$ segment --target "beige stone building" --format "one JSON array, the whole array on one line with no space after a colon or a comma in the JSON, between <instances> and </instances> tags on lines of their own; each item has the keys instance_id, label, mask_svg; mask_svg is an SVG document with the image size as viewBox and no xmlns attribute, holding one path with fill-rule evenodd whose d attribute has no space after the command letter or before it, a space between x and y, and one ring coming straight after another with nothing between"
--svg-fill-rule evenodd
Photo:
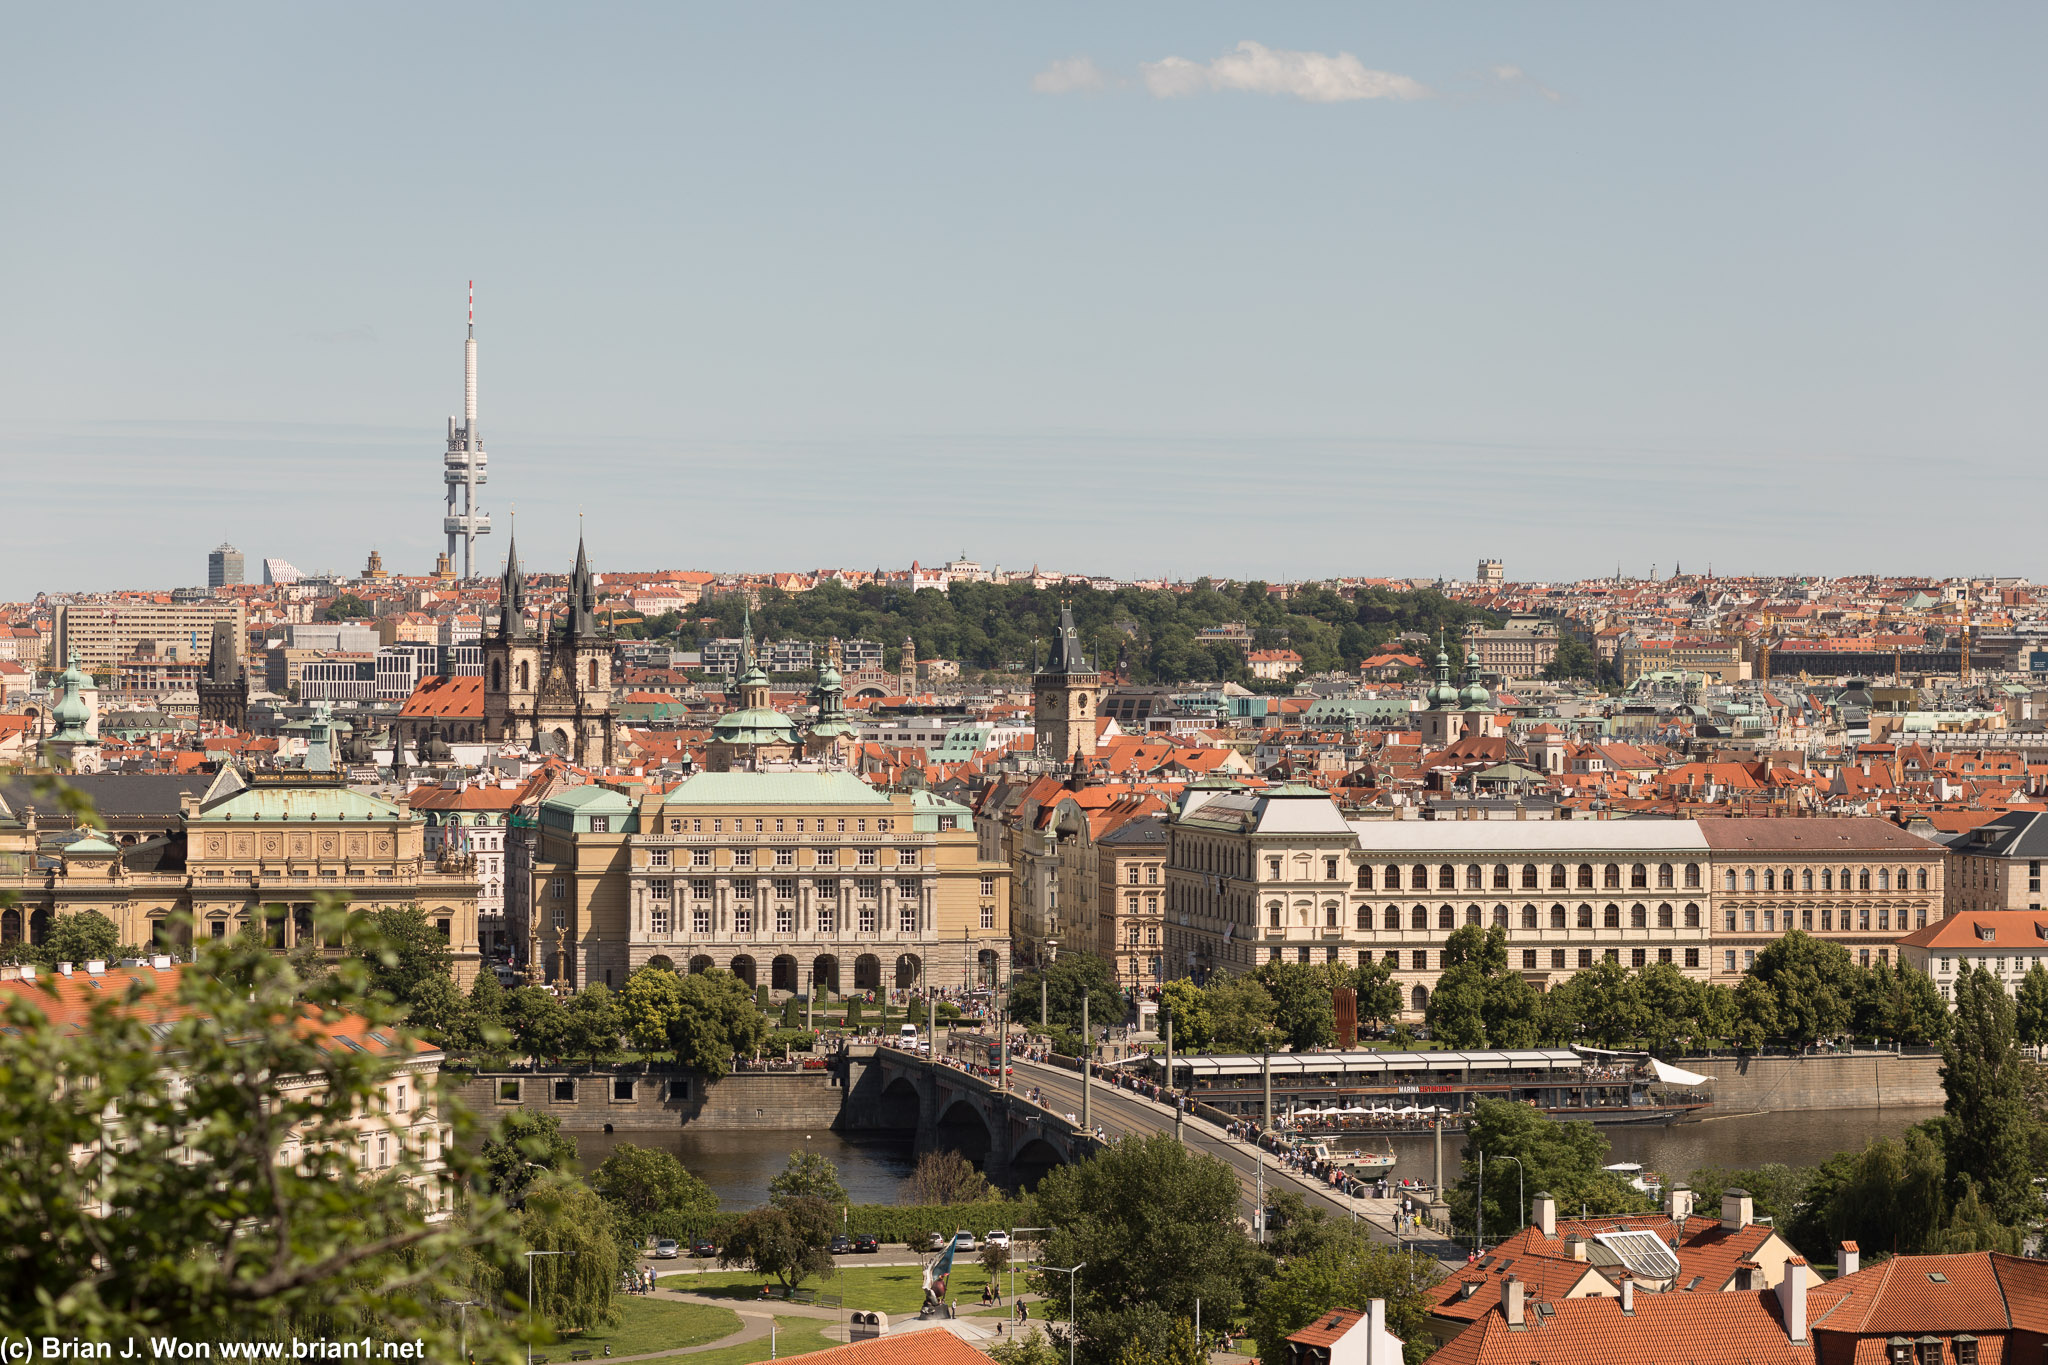
<instances>
[{"instance_id":1,"label":"beige stone building","mask_svg":"<svg viewBox=\"0 0 2048 1365\"><path fill-rule=\"evenodd\" d=\"M332 892L367 910L416 906L449 938L457 984L466 989L477 969L477 871L473 855L430 856L423 848L423 821L405 806L354 792L339 775L296 773L254 773L249 784L205 798L186 796L175 833L122 848L89 834L45 853L34 813L0 822L0 890L13 898L0 913L0 941L40 940L56 917L91 909L113 921L123 942L187 957L192 936L222 938L253 925L265 926L275 946L287 950L311 939L315 897Z\"/></svg>"},{"instance_id":2,"label":"beige stone building","mask_svg":"<svg viewBox=\"0 0 2048 1365\"><path fill-rule=\"evenodd\" d=\"M1863 965L1896 960L1896 941L1943 918L1946 853L1942 847L1878 818L1741 818L1698 821L1711 852L1715 900L1713 980L1732 985L1754 961L1756 954L1794 928L1844 946Z\"/></svg>"},{"instance_id":3,"label":"beige stone building","mask_svg":"<svg viewBox=\"0 0 2048 1365\"><path fill-rule=\"evenodd\" d=\"M1157 811L1120 816L1112 809L1095 839L1097 853L1099 913L1096 951L1113 965L1119 984L1142 993L1155 991L1164 983L1165 870L1168 848L1165 818Z\"/></svg>"},{"instance_id":4,"label":"beige stone building","mask_svg":"<svg viewBox=\"0 0 2048 1365\"><path fill-rule=\"evenodd\" d=\"M2048 820L2039 812L2013 811L1949 841L1948 879L1945 900L1948 912L2019 910L2039 912L2043 909L2042 868L2048 857Z\"/></svg>"},{"instance_id":5,"label":"beige stone building","mask_svg":"<svg viewBox=\"0 0 2048 1365\"><path fill-rule=\"evenodd\" d=\"M1489 629L1477 622L1468 623L1462 637L1467 660L1481 671L1507 679L1538 678L1554 661L1560 641L1556 622L1547 618L1517 616L1500 629Z\"/></svg>"},{"instance_id":6,"label":"beige stone building","mask_svg":"<svg viewBox=\"0 0 2048 1365\"><path fill-rule=\"evenodd\" d=\"M653 963L691 971L722 968L781 997L819 987L838 992L986 987L1006 972L1010 940L1008 867L981 859L968 809L925 792L883 792L844 770L702 772L667 794L633 796L605 786L578 787L543 800L533 872L531 961L545 979L573 987L600 982L617 988L633 970Z\"/></svg>"},{"instance_id":7,"label":"beige stone building","mask_svg":"<svg viewBox=\"0 0 2048 1365\"><path fill-rule=\"evenodd\" d=\"M67 604L56 608L54 659L63 661L76 652L82 667L97 675L114 676L120 662L142 655L181 662L203 662L209 652L215 621L232 620L238 636L247 624L246 603L238 598L219 598L189 603L132 599Z\"/></svg>"}]
</instances>

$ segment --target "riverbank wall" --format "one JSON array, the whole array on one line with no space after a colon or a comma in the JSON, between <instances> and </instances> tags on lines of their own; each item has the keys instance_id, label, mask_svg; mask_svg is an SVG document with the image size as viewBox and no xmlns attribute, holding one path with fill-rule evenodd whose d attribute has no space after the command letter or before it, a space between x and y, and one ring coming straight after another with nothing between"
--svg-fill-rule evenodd
<instances>
[{"instance_id":1,"label":"riverbank wall","mask_svg":"<svg viewBox=\"0 0 2048 1365\"><path fill-rule=\"evenodd\" d=\"M702 1131L837 1126L842 1112L845 1080L836 1069L735 1073L713 1081L691 1071L638 1067L468 1073L450 1077L457 1099L489 1124L504 1110L518 1107L554 1116L565 1132L671 1132L687 1124Z\"/></svg>"},{"instance_id":2,"label":"riverbank wall","mask_svg":"<svg viewBox=\"0 0 2048 1365\"><path fill-rule=\"evenodd\" d=\"M1712 1115L1793 1110L1818 1110L1941 1105L1945 1100L1940 1077L1941 1056L1861 1053L1808 1056L1720 1057L1686 1059L1676 1064L1714 1078Z\"/></svg>"}]
</instances>

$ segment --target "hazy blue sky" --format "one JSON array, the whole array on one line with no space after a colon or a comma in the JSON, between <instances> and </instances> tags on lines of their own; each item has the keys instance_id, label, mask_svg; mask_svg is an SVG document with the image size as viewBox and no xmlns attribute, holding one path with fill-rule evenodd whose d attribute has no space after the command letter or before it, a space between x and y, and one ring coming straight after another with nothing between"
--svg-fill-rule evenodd
<instances>
[{"instance_id":1,"label":"hazy blue sky","mask_svg":"<svg viewBox=\"0 0 2048 1365\"><path fill-rule=\"evenodd\" d=\"M974 557L1121 573L1466 573L1487 552L1524 578L1688 568L2048 572L2039 526L2048 386L2043 287L2046 7L1891 5L1835 5L593 5L8 6L0 58L0 440L13 496L1 592L197 582L218 540L314 569L357 566L373 545L395 569L424 572L439 545L439 445L460 395L464 281L476 278L493 564L514 503L529 564L567 566L582 505L599 568L784 568Z\"/></svg>"}]
</instances>

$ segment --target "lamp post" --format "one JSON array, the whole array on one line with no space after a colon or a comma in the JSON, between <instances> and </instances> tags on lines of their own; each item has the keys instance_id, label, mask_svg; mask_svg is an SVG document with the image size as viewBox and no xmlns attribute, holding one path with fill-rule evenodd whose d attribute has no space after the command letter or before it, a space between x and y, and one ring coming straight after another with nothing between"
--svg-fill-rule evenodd
<instances>
[{"instance_id":1,"label":"lamp post","mask_svg":"<svg viewBox=\"0 0 2048 1365\"><path fill-rule=\"evenodd\" d=\"M1012 1255L1009 1260L1008 1268L1010 1273L1010 1294L1013 1306L1016 1298L1015 1280L1017 1265L1015 1254L1020 1233L1043 1233L1052 1229L1040 1227L1026 1227L1024 1228L1011 1228L1010 1233Z\"/></svg>"},{"instance_id":2,"label":"lamp post","mask_svg":"<svg viewBox=\"0 0 2048 1365\"><path fill-rule=\"evenodd\" d=\"M522 1254L527 1262L529 1283L528 1292L529 1329L526 1350L527 1365L532 1365L532 1345L531 1338L535 1307L533 1283L533 1262L536 1257L570 1255L565 1251L528 1251Z\"/></svg>"},{"instance_id":3,"label":"lamp post","mask_svg":"<svg viewBox=\"0 0 2048 1365\"><path fill-rule=\"evenodd\" d=\"M445 1306L457 1307L459 1311L461 1338L460 1354L463 1361L468 1361L466 1329L466 1308L479 1305L473 1300L458 1301L447 1299L439 1301Z\"/></svg>"},{"instance_id":4,"label":"lamp post","mask_svg":"<svg viewBox=\"0 0 2048 1365\"><path fill-rule=\"evenodd\" d=\"M1076 1291L1078 1271L1085 1267L1085 1263L1080 1263L1069 1269L1050 1267L1040 1268L1046 1273L1057 1273L1068 1274L1070 1281L1070 1310L1068 1330L1069 1344L1069 1365L1074 1365L1078 1326L1076 1318Z\"/></svg>"}]
</instances>

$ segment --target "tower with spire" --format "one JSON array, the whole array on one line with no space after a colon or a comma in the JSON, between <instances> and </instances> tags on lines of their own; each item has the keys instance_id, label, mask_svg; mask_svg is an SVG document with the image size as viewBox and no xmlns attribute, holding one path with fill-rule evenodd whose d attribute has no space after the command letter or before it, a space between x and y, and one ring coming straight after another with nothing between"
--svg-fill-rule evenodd
<instances>
[{"instance_id":1,"label":"tower with spire","mask_svg":"<svg viewBox=\"0 0 2048 1365\"><path fill-rule=\"evenodd\" d=\"M514 536L508 547L507 565L500 579L498 625L484 641L484 736L487 742L520 744L532 751L558 753L582 766L610 766L615 759L617 732L612 703L612 640L596 611L597 585L581 535L564 611L537 630L527 618L527 590Z\"/></svg>"},{"instance_id":2,"label":"tower with spire","mask_svg":"<svg viewBox=\"0 0 2048 1365\"><path fill-rule=\"evenodd\" d=\"M459 425L456 417L449 417L444 469L446 500L443 528L447 538L446 558L451 564L459 546L464 580L474 577L476 538L490 532L490 517L479 508L477 489L487 481L488 458L482 447L478 425L476 389L477 353L474 326L474 281L470 282L467 336L465 342L465 383L464 414Z\"/></svg>"},{"instance_id":3,"label":"tower with spire","mask_svg":"<svg viewBox=\"0 0 2048 1365\"><path fill-rule=\"evenodd\" d=\"M1063 763L1077 756L1092 757L1096 751L1096 722L1102 694L1102 679L1082 650L1070 606L1063 606L1059 633L1048 662L1034 674L1034 724L1038 756Z\"/></svg>"}]
</instances>

